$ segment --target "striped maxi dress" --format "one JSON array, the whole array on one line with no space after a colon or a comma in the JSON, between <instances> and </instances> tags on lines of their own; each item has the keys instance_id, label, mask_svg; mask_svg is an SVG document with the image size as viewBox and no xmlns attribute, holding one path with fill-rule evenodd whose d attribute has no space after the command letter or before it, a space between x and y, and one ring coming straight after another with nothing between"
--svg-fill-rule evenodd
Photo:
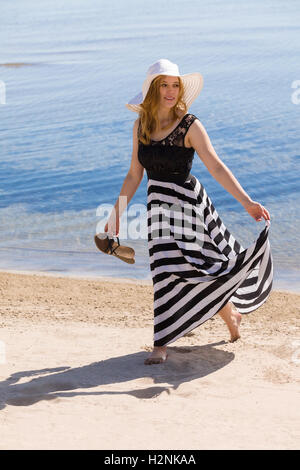
<instances>
[{"instance_id":1,"label":"striped maxi dress","mask_svg":"<svg viewBox=\"0 0 300 470\"><path fill-rule=\"evenodd\" d=\"M268 235L270 224L268 220L256 240L246 249L236 240L223 223L205 189L199 180L190 173L195 150L184 146L184 138L191 124L197 117L192 114L186 114L176 128L162 141L152 141L148 146L139 141L138 159L147 171L147 208L148 246L154 293L154 346L165 346L177 340L215 315L228 301L232 302L238 311L242 314L250 313L262 305L267 299L272 289L273 277L273 264Z\"/></svg>"}]
</instances>

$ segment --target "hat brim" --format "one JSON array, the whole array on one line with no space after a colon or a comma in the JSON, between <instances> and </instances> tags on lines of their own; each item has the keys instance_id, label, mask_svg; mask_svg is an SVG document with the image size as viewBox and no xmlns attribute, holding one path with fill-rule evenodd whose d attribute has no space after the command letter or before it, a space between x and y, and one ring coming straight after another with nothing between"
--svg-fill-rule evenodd
<instances>
[{"instance_id":1,"label":"hat brim","mask_svg":"<svg viewBox=\"0 0 300 470\"><path fill-rule=\"evenodd\" d=\"M143 101L143 95L141 91L139 94L138 94L127 103L126 106L129 110L137 112L139 112L140 108L140 105Z\"/></svg>"},{"instance_id":2,"label":"hat brim","mask_svg":"<svg viewBox=\"0 0 300 470\"><path fill-rule=\"evenodd\" d=\"M203 76L199 73L195 72L190 74L180 75L179 76L183 82L184 88L183 100L189 108L193 102L199 95L203 87ZM144 100L142 91L124 105L129 109L134 112L139 112L141 108L140 109L140 105ZM162 74L157 74L152 77L150 82L145 81L143 85L143 89L146 95L151 83L155 77Z\"/></svg>"}]
</instances>

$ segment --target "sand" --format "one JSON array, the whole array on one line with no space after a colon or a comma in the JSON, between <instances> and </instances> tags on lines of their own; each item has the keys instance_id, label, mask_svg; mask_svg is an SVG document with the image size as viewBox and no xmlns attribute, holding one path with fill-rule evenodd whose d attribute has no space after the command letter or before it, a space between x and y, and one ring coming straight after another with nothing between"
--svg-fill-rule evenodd
<instances>
[{"instance_id":1,"label":"sand","mask_svg":"<svg viewBox=\"0 0 300 470\"><path fill-rule=\"evenodd\" d=\"M300 347L299 318L300 294L274 290L265 304L254 312L243 316L240 340L230 344L228 331L219 314L168 347L169 359L165 364L146 366L143 362L151 349L153 336L152 313L152 285L150 281L107 279L75 279L44 275L32 275L1 272L0 277L1 302L0 307L1 332L0 342L0 449L177 449L298 449L300 440L299 383Z\"/></svg>"}]
</instances>

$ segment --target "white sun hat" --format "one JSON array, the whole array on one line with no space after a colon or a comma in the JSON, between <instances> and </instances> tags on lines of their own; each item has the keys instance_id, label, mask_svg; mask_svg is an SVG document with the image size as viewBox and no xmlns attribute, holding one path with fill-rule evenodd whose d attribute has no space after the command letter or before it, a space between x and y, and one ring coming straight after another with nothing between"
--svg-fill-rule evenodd
<instances>
[{"instance_id":1,"label":"white sun hat","mask_svg":"<svg viewBox=\"0 0 300 470\"><path fill-rule=\"evenodd\" d=\"M140 104L144 101L151 83L153 79L160 75L173 76L180 77L183 82L184 88L184 92L183 99L187 106L188 109L196 98L197 98L203 86L203 76L198 72L182 75L180 75L178 65L166 59L160 59L149 67L148 69L146 78L142 86L142 91L128 102L125 106L130 110L136 112L140 112Z\"/></svg>"}]
</instances>

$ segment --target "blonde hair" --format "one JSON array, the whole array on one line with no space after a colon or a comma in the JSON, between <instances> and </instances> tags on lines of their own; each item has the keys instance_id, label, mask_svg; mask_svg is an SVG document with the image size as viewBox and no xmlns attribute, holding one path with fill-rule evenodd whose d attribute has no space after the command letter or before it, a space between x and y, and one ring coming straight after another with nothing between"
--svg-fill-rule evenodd
<instances>
[{"instance_id":1,"label":"blonde hair","mask_svg":"<svg viewBox=\"0 0 300 470\"><path fill-rule=\"evenodd\" d=\"M140 106L139 117L140 128L139 135L139 140L147 146L151 141L150 136L154 131L160 127L159 121L157 115L160 97L159 89L163 75L159 75L152 81L146 96L143 102ZM184 87L183 83L180 77L178 77L179 83L179 93L177 102L171 110L171 121L170 125L166 127L166 129L170 128L177 119L179 119L182 112L187 113L187 108L186 103L183 101Z\"/></svg>"}]
</instances>

